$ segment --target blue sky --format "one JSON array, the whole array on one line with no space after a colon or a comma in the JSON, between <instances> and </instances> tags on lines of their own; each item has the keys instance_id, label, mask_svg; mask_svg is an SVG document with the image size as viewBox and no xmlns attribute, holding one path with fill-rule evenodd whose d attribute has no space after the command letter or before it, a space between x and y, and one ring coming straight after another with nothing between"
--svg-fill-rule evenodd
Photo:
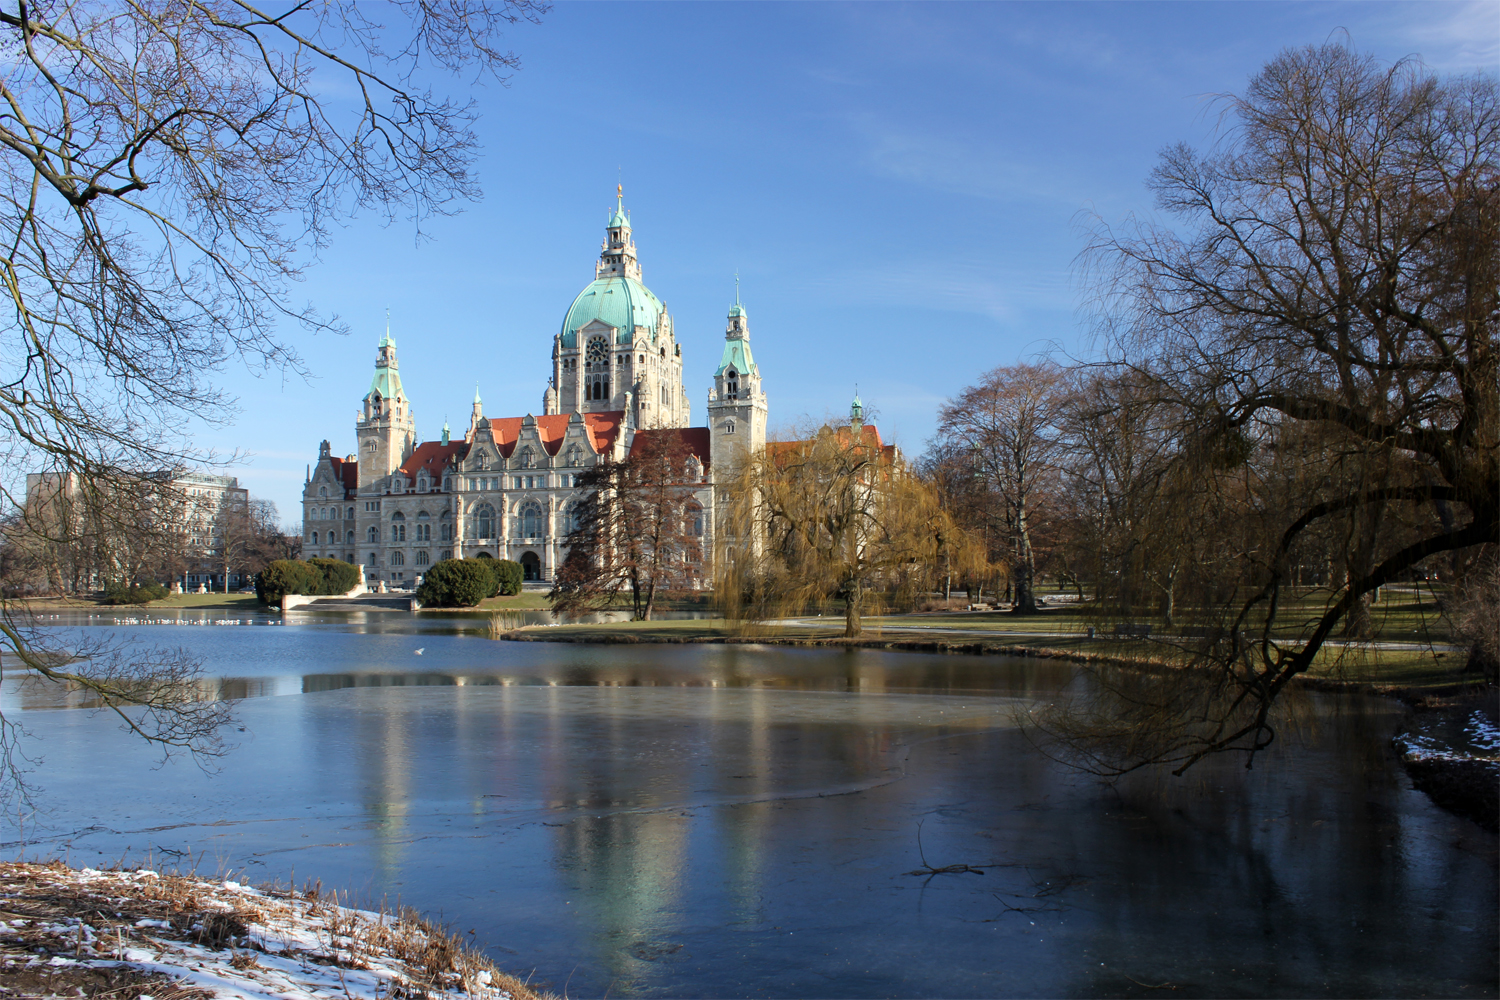
<instances>
[{"instance_id":1,"label":"blue sky","mask_svg":"<svg viewBox=\"0 0 1500 1000\"><path fill-rule=\"evenodd\" d=\"M1112 221L1153 211L1143 182L1161 148L1178 140L1202 145L1213 126L1213 95L1236 90L1278 50L1347 34L1357 47L1387 61L1416 54L1438 72L1494 71L1500 59L1500 3L1014 3L992 4L561 3L538 25L516 25L506 39L524 63L509 85L479 88L482 200L457 216L429 221L420 243L410 224L356 220L339 232L294 295L349 323L348 338L289 331L313 378L259 377L231 368L223 381L240 400L240 419L199 434L201 445L250 454L232 473L295 520L304 470L326 436L338 455L354 451L353 414L368 386L387 307L421 438L436 438L445 417L461 433L477 380L488 416L538 413L550 368L550 343L571 300L589 280L617 179L623 180L646 282L674 314L695 424L701 424L737 269L775 426L846 410L856 384L885 434L915 456L932 432L938 407L986 368L1085 343L1075 262L1090 214Z\"/></svg>"}]
</instances>

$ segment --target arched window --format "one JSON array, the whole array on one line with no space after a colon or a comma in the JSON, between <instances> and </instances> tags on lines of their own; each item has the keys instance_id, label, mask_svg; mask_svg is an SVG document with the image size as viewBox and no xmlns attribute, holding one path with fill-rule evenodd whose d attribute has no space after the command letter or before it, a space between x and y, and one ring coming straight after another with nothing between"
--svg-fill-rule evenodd
<instances>
[{"instance_id":1,"label":"arched window","mask_svg":"<svg viewBox=\"0 0 1500 1000\"><path fill-rule=\"evenodd\" d=\"M404 565L404 554L400 551L391 552L390 565L395 566L400 566Z\"/></svg>"},{"instance_id":2,"label":"arched window","mask_svg":"<svg viewBox=\"0 0 1500 1000\"><path fill-rule=\"evenodd\" d=\"M311 533L311 543L315 546L319 544L319 534L316 530Z\"/></svg>"},{"instance_id":3,"label":"arched window","mask_svg":"<svg viewBox=\"0 0 1500 1000\"><path fill-rule=\"evenodd\" d=\"M527 502L522 506L519 517L520 536L529 538L540 537L544 534L544 517L540 506L534 502Z\"/></svg>"},{"instance_id":4,"label":"arched window","mask_svg":"<svg viewBox=\"0 0 1500 1000\"><path fill-rule=\"evenodd\" d=\"M522 448L519 458L519 467L528 469L536 467L536 455L530 447Z\"/></svg>"},{"instance_id":5,"label":"arched window","mask_svg":"<svg viewBox=\"0 0 1500 1000\"><path fill-rule=\"evenodd\" d=\"M418 492L427 492L429 487L429 481L425 471L418 476L417 485Z\"/></svg>"},{"instance_id":6,"label":"arched window","mask_svg":"<svg viewBox=\"0 0 1500 1000\"><path fill-rule=\"evenodd\" d=\"M691 480L700 480L703 476L703 469L701 461L695 456L690 455L686 463L686 470L687 478Z\"/></svg>"},{"instance_id":7,"label":"arched window","mask_svg":"<svg viewBox=\"0 0 1500 1000\"><path fill-rule=\"evenodd\" d=\"M480 505L475 512L475 520L476 538L483 540L495 539L495 519L493 507L487 503Z\"/></svg>"},{"instance_id":8,"label":"arched window","mask_svg":"<svg viewBox=\"0 0 1500 1000\"><path fill-rule=\"evenodd\" d=\"M355 508L352 506L348 506L346 513L346 519L354 519L355 515Z\"/></svg>"},{"instance_id":9,"label":"arched window","mask_svg":"<svg viewBox=\"0 0 1500 1000\"><path fill-rule=\"evenodd\" d=\"M355 532L351 530L347 532L347 544L352 546L355 541Z\"/></svg>"},{"instance_id":10,"label":"arched window","mask_svg":"<svg viewBox=\"0 0 1500 1000\"><path fill-rule=\"evenodd\" d=\"M414 562L416 565L423 566L427 565L429 561L429 553L423 549L415 553Z\"/></svg>"},{"instance_id":11,"label":"arched window","mask_svg":"<svg viewBox=\"0 0 1500 1000\"><path fill-rule=\"evenodd\" d=\"M441 515L440 528L440 539L443 541L451 541L453 536L453 527L450 513L446 511Z\"/></svg>"},{"instance_id":12,"label":"arched window","mask_svg":"<svg viewBox=\"0 0 1500 1000\"><path fill-rule=\"evenodd\" d=\"M397 511L392 515L391 540L394 543L406 542L406 531L405 518L403 512Z\"/></svg>"},{"instance_id":13,"label":"arched window","mask_svg":"<svg viewBox=\"0 0 1500 1000\"><path fill-rule=\"evenodd\" d=\"M426 511L422 511L417 515L417 519L415 541L424 542L431 540L431 532L430 517Z\"/></svg>"},{"instance_id":14,"label":"arched window","mask_svg":"<svg viewBox=\"0 0 1500 1000\"><path fill-rule=\"evenodd\" d=\"M738 398L738 374L735 369L731 368L725 374L726 394L727 399L734 400Z\"/></svg>"},{"instance_id":15,"label":"arched window","mask_svg":"<svg viewBox=\"0 0 1500 1000\"><path fill-rule=\"evenodd\" d=\"M704 524L702 507L694 503L689 503L685 510L685 518L689 534L700 537L704 534Z\"/></svg>"},{"instance_id":16,"label":"arched window","mask_svg":"<svg viewBox=\"0 0 1500 1000\"><path fill-rule=\"evenodd\" d=\"M564 508L560 516L561 526L561 531L565 534L572 534L578 530L578 508L577 504L570 504Z\"/></svg>"},{"instance_id":17,"label":"arched window","mask_svg":"<svg viewBox=\"0 0 1500 1000\"><path fill-rule=\"evenodd\" d=\"M324 486L319 488L319 494L320 498L326 498L328 495L328 491L326 486Z\"/></svg>"},{"instance_id":18,"label":"arched window","mask_svg":"<svg viewBox=\"0 0 1500 1000\"><path fill-rule=\"evenodd\" d=\"M369 543L377 543L379 539L378 527L372 525L367 530L367 538Z\"/></svg>"},{"instance_id":19,"label":"arched window","mask_svg":"<svg viewBox=\"0 0 1500 1000\"><path fill-rule=\"evenodd\" d=\"M376 552L370 552L368 558L367 565L374 567L378 565L378 557Z\"/></svg>"}]
</instances>

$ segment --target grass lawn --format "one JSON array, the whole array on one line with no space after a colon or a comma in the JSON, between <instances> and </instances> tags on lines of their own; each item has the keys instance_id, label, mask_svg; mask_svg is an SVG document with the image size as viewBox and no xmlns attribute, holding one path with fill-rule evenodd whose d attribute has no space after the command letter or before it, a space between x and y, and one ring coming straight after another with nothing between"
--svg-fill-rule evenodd
<instances>
[{"instance_id":1,"label":"grass lawn","mask_svg":"<svg viewBox=\"0 0 1500 1000\"><path fill-rule=\"evenodd\" d=\"M971 642L1117 657L1123 660L1161 660L1177 655L1178 648L1160 640L1088 638L1085 629L1096 620L1073 612L1051 611L1039 615L1017 618L1004 613L979 612L969 613L905 615L865 619L862 640L919 640ZM715 619L563 625L527 628L528 639L611 642L626 637L642 642L700 642L736 638L745 640L810 639L838 640L843 634L842 618L826 617L826 627L815 618L802 618L806 625L754 625ZM1462 684L1472 679L1462 671L1467 655L1460 651L1392 650L1330 645L1321 650L1309 675L1328 680L1422 689ZM1385 641L1413 639L1407 632L1392 635ZM1036 632L1072 633L1040 636Z\"/></svg>"}]
</instances>

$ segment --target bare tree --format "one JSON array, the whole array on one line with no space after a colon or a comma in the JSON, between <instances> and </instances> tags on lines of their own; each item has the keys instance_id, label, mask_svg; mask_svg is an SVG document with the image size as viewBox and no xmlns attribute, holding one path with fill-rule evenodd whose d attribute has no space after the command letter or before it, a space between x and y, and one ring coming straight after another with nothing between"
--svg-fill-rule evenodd
<instances>
[{"instance_id":1,"label":"bare tree","mask_svg":"<svg viewBox=\"0 0 1500 1000\"><path fill-rule=\"evenodd\" d=\"M107 497L148 487L158 472L197 463L185 435L189 417L223 421L233 409L213 376L229 360L298 374L298 355L274 333L287 320L315 330L339 330L339 323L291 302L290 289L340 220L362 210L420 221L475 196L473 104L434 96L424 81L429 67L503 81L518 60L498 46L499 29L545 10L536 0L474 3L404 0L379 7L340 1L260 9L246 0L133 0L36 4L13 0L0 9L0 160L7 211L0 213L0 277L12 315L0 382L0 444L10 469L49 469ZM145 738L211 752L215 745L195 720L214 720L216 711L167 696L192 690L179 666L162 660L155 668L172 683L153 689L143 674L117 671L104 656L77 658L71 675L41 671L28 643L38 632L11 626L0 632L19 662L63 684L95 684L105 700L149 707L135 727ZM0 499L22 508L13 482L0 479Z\"/></svg>"},{"instance_id":2,"label":"bare tree","mask_svg":"<svg viewBox=\"0 0 1500 1000\"><path fill-rule=\"evenodd\" d=\"M1174 430L1184 473L1237 484L1221 505L1240 501L1248 518L1233 555L1235 589L1223 609L1222 641L1207 643L1192 667L1157 688L1132 690L1073 732L1071 747L1091 768L1116 772L1161 761L1185 767L1207 755L1231 750L1252 756L1275 739L1271 710L1289 682L1310 668L1326 641L1352 621L1358 631L1371 593L1436 556L1500 542L1500 354L1500 116L1495 79L1484 75L1439 81L1410 60L1386 68L1342 45L1284 51L1253 79L1244 95L1227 97L1219 145L1204 155L1180 145L1164 153L1151 181L1162 208L1183 220L1183 232L1139 223L1119 233L1101 225L1087 256L1102 287L1101 320L1115 368L1131 372L1153 403L1181 416ZM1303 624L1285 611L1300 549L1313 537L1330 546L1339 577L1329 580L1326 605Z\"/></svg>"},{"instance_id":3,"label":"bare tree","mask_svg":"<svg viewBox=\"0 0 1500 1000\"><path fill-rule=\"evenodd\" d=\"M607 607L625 590L630 594L634 620L650 621L660 593L688 588L702 582L702 512L694 495L701 487L692 453L674 430L638 431L629 457L620 463L604 462L581 474L577 483L585 491L568 512L571 523L564 543L568 552L556 576L550 597L554 615L572 615Z\"/></svg>"},{"instance_id":4,"label":"bare tree","mask_svg":"<svg viewBox=\"0 0 1500 1000\"><path fill-rule=\"evenodd\" d=\"M1056 482L1054 473L1057 444L1056 422L1064 395L1062 371L1050 364L1023 364L992 369L941 408L939 434L952 445L969 449L974 476L981 477L1000 507L1011 553L1015 613L1031 614L1037 611L1034 589L1037 563L1035 523Z\"/></svg>"}]
</instances>

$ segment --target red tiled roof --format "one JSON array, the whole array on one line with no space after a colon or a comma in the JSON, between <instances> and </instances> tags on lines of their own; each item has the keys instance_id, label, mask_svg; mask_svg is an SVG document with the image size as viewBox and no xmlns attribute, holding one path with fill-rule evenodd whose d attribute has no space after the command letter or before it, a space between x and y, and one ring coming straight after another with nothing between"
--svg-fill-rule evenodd
<instances>
[{"instance_id":1,"label":"red tiled roof","mask_svg":"<svg viewBox=\"0 0 1500 1000\"><path fill-rule=\"evenodd\" d=\"M706 471L710 465L710 433L708 427L692 427L688 428L663 428L638 430L635 435L630 452L632 456L639 454L649 440L656 436L674 435L688 451L699 459Z\"/></svg>"},{"instance_id":2,"label":"red tiled roof","mask_svg":"<svg viewBox=\"0 0 1500 1000\"><path fill-rule=\"evenodd\" d=\"M445 445L440 442L425 442L417 446L413 453L400 467L399 471L408 478L415 478L419 470L425 468L432 479L439 482L452 457L465 451L467 447L466 441L458 440Z\"/></svg>"},{"instance_id":3,"label":"red tiled roof","mask_svg":"<svg viewBox=\"0 0 1500 1000\"><path fill-rule=\"evenodd\" d=\"M617 434L625 416L624 411L605 411L580 414L596 452L602 452L608 448ZM556 455L561 447L570 421L571 414L553 414L534 417L543 446L549 455ZM489 418L488 422L495 441L504 456L509 457L513 452L524 417Z\"/></svg>"},{"instance_id":4,"label":"red tiled roof","mask_svg":"<svg viewBox=\"0 0 1500 1000\"><path fill-rule=\"evenodd\" d=\"M875 425L865 423L862 427L861 441L863 445L878 450L885 461L894 462L897 454L897 446L884 444ZM802 441L783 441L781 442L768 442L766 446L767 453L774 457L806 443ZM841 443L850 443L851 435L849 425L840 425L834 429Z\"/></svg>"},{"instance_id":5,"label":"red tiled roof","mask_svg":"<svg viewBox=\"0 0 1500 1000\"><path fill-rule=\"evenodd\" d=\"M341 482L347 494L357 490L358 482L358 463L334 457L330 459L332 471L336 480Z\"/></svg>"}]
</instances>

